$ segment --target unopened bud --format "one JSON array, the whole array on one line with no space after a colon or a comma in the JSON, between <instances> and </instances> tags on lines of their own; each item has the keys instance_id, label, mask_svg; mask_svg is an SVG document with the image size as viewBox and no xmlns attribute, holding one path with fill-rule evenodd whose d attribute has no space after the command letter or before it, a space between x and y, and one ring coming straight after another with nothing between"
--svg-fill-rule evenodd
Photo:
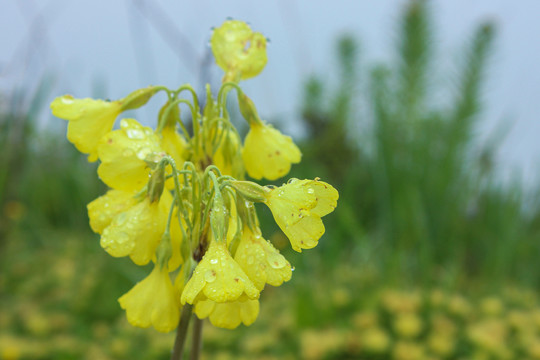
<instances>
[{"instance_id":1,"label":"unopened bud","mask_svg":"<svg viewBox=\"0 0 540 360\"><path fill-rule=\"evenodd\" d=\"M122 111L136 109L146 104L150 99L159 89L158 87L154 86L149 86L149 87L141 89L136 90L131 93L121 100L120 101L122 105Z\"/></svg>"},{"instance_id":2,"label":"unopened bud","mask_svg":"<svg viewBox=\"0 0 540 360\"><path fill-rule=\"evenodd\" d=\"M226 223L228 212L226 207L224 201L223 197L219 188L215 188L212 210L210 216L210 224L214 235L217 241L222 241L225 239L227 230Z\"/></svg>"},{"instance_id":3,"label":"unopened bud","mask_svg":"<svg viewBox=\"0 0 540 360\"><path fill-rule=\"evenodd\" d=\"M261 123L261 121L258 114L254 103L248 96L243 93L237 92L239 107L241 114L250 125L257 123Z\"/></svg>"},{"instance_id":4,"label":"unopened bud","mask_svg":"<svg viewBox=\"0 0 540 360\"><path fill-rule=\"evenodd\" d=\"M266 195L267 189L253 182L247 181L231 181L230 184L236 191L239 194L247 200L253 202L264 202L266 199Z\"/></svg>"},{"instance_id":5,"label":"unopened bud","mask_svg":"<svg viewBox=\"0 0 540 360\"><path fill-rule=\"evenodd\" d=\"M149 182L148 183L148 196L151 203L158 201L162 195L165 184L165 162L160 162L156 169L151 173Z\"/></svg>"}]
</instances>

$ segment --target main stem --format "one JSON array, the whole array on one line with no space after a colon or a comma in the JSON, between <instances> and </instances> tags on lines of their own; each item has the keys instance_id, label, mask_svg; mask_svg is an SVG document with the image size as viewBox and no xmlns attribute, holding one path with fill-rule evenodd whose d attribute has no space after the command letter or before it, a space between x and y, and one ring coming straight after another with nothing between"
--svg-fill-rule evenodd
<instances>
[{"instance_id":1,"label":"main stem","mask_svg":"<svg viewBox=\"0 0 540 360\"><path fill-rule=\"evenodd\" d=\"M201 351L202 345L202 336L203 320L199 319L197 316L193 316L194 318L193 332L191 353L190 356L190 360L198 360Z\"/></svg>"},{"instance_id":2,"label":"main stem","mask_svg":"<svg viewBox=\"0 0 540 360\"><path fill-rule=\"evenodd\" d=\"M188 327L192 314L192 305L186 303L183 307L177 332L174 345L173 351L171 356L171 360L182 360L183 350L188 331Z\"/></svg>"}]
</instances>

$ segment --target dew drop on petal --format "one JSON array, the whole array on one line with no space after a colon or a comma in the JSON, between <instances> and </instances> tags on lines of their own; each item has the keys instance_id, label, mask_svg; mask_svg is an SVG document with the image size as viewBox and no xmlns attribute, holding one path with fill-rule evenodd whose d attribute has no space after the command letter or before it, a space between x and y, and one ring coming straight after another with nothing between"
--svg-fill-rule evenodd
<instances>
[{"instance_id":1,"label":"dew drop on petal","mask_svg":"<svg viewBox=\"0 0 540 360\"><path fill-rule=\"evenodd\" d=\"M145 135L143 131L138 129L127 129L126 132L127 137L134 140L140 140L145 138Z\"/></svg>"},{"instance_id":2,"label":"dew drop on petal","mask_svg":"<svg viewBox=\"0 0 540 360\"><path fill-rule=\"evenodd\" d=\"M218 259L217 259L213 258L215 259L210 259L210 263L213 264L217 264L218 263Z\"/></svg>"},{"instance_id":3,"label":"dew drop on petal","mask_svg":"<svg viewBox=\"0 0 540 360\"><path fill-rule=\"evenodd\" d=\"M214 270L209 270L205 273L204 278L207 283L211 283L215 281L216 279L216 274Z\"/></svg>"}]
</instances>

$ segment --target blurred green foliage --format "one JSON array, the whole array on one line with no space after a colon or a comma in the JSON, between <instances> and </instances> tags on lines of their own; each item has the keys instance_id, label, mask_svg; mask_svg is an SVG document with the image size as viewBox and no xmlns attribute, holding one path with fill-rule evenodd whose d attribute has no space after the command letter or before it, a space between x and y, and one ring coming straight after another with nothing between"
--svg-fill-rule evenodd
<instances>
[{"instance_id":1,"label":"blurred green foliage","mask_svg":"<svg viewBox=\"0 0 540 360\"><path fill-rule=\"evenodd\" d=\"M526 205L527 195L520 184L501 185L492 162L500 139L490 139L482 146L475 135L481 114L481 93L487 62L494 36L494 27L490 22L480 25L463 51L457 74L449 89L438 89L440 77L436 74L438 61L434 55L432 31L427 3L413 0L407 8L402 19L395 61L389 64L379 64L366 71L359 71L358 46L352 37L343 37L338 44L338 57L341 73L337 89L333 90L318 77L312 77L306 85L303 118L309 134L303 144L304 160L294 175L305 177L319 175L340 189L339 206L323 241L328 253L338 256L354 254L355 261L376 267L387 282L402 283L444 284L448 286L461 286L479 277L486 286L497 286L509 279L523 281L535 286L540 285L540 273L535 266L539 246L538 237L540 208L537 199L532 206ZM359 247L364 255L355 252Z\"/></svg>"},{"instance_id":2,"label":"blurred green foliage","mask_svg":"<svg viewBox=\"0 0 540 360\"><path fill-rule=\"evenodd\" d=\"M493 164L500 138L492 138L481 144L476 134L482 111L481 91L494 34L493 24L481 24L465 47L449 87L441 90L429 8L424 1L412 1L406 8L401 21L394 62L369 67L362 64L357 40L347 35L337 43L337 87L315 75L306 84L302 113L306 136L300 144L304 155L302 163L294 167L291 177L308 178L320 177L341 191L337 210L325 218L326 233L318 247L303 256L284 249L288 239L263 220L272 218L268 211L260 207L265 233L297 268L292 281L277 290L267 289L262 299L260 319L251 327L229 331L208 327L205 331L205 356L209 359L353 359L422 359L399 355L420 353L444 359L502 356L508 358L540 357L540 303L534 293L540 285L540 271L536 265L540 231L540 204L537 196L518 183L502 184ZM106 191L96 175L96 164L90 164L64 139L64 121L43 128L36 120L50 93L50 79L45 79L35 93L16 92L2 99L0 110L0 255L0 308L11 311L0 311L0 358L56 359L167 358L174 336L129 327L116 299L144 276L144 270L107 256L99 246L98 236L90 232L85 205ZM435 323L443 316L459 332L441 339ZM414 334L402 334L419 322L422 330ZM515 283L529 290L507 287ZM394 308L414 304L406 311Z\"/></svg>"}]
</instances>

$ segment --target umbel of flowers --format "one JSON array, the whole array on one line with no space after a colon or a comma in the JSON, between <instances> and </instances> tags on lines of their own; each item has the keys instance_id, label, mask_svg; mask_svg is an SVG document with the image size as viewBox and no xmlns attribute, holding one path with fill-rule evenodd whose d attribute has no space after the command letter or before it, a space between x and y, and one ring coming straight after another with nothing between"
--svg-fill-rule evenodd
<instances>
[{"instance_id":1,"label":"umbel of flowers","mask_svg":"<svg viewBox=\"0 0 540 360\"><path fill-rule=\"evenodd\" d=\"M321 219L336 208L338 192L330 185L318 179L310 180L291 179L281 187L265 186L246 180L246 173L252 178L273 180L286 176L292 164L301 161L301 153L290 137L286 136L259 117L255 106L238 85L239 81L259 75L267 62L265 37L253 31L242 21L228 21L213 31L211 45L217 63L226 73L216 98L208 87L203 108L192 86L184 85L175 90L160 86L153 86L135 91L124 98L114 101L74 98L68 95L56 98L51 105L53 115L68 120L67 138L91 161L99 160L98 176L111 189L87 205L91 229L101 235L100 244L112 257L129 257L138 266L154 263L151 273L118 300L132 325L145 328L152 326L160 332L169 332L178 327L185 311L188 318L193 311L200 319L207 317L214 326L233 329L240 324L251 325L259 314L259 295L266 285L278 286L292 277L291 265L261 233L254 203L261 203L269 207L276 222L289 239L294 250L299 251L315 247L325 230ZM158 92L166 93L168 99L159 112L155 129L143 125L133 118L120 119L119 128L114 128L115 121L124 111L142 107ZM228 94L236 92L241 113L251 127L243 142L230 120L225 104ZM180 105L188 110L189 117L180 112Z\"/></svg>"}]
</instances>

